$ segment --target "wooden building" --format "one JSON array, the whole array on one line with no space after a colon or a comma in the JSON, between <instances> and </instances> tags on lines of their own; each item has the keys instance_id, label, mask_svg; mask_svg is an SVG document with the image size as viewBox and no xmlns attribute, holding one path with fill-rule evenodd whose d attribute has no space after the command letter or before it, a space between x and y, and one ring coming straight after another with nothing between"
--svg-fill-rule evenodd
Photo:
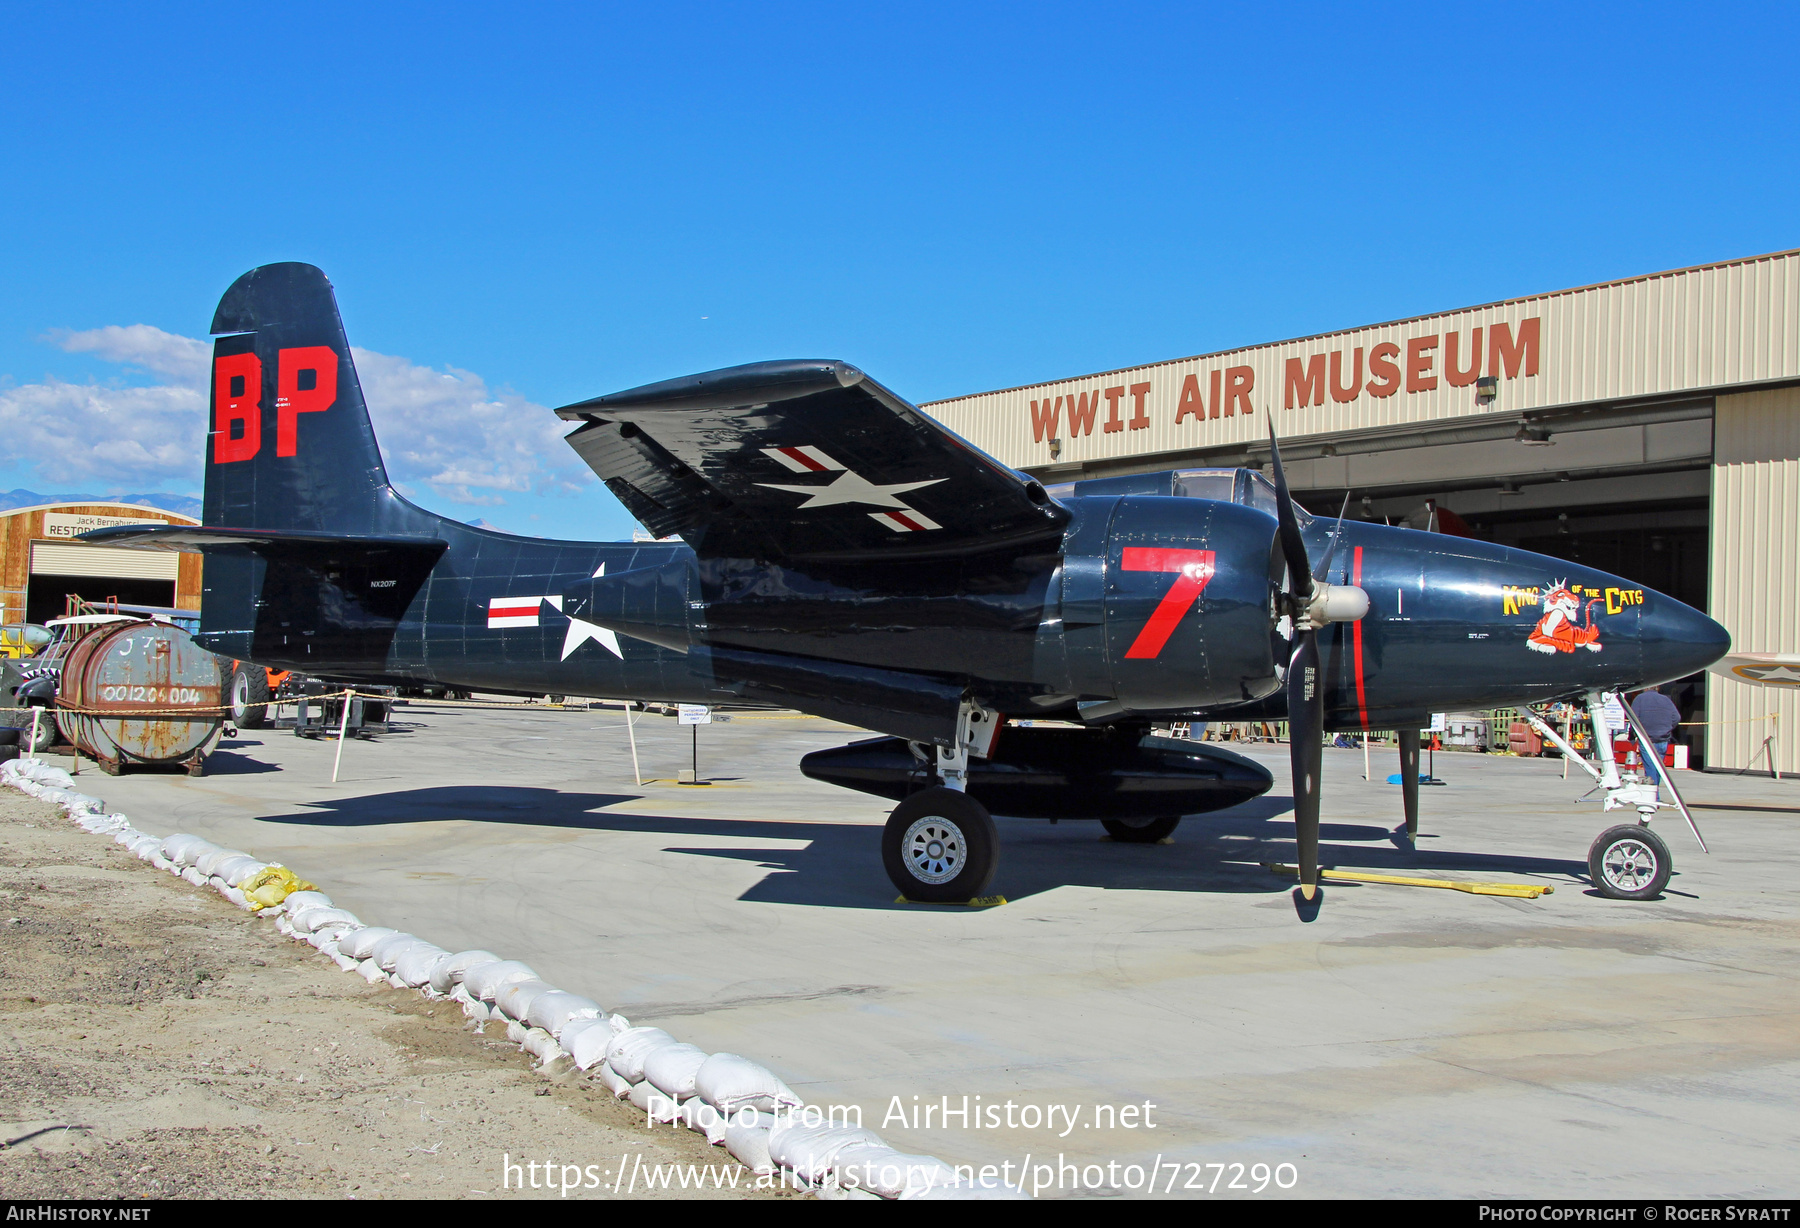
<instances>
[{"instance_id":1,"label":"wooden building","mask_svg":"<svg viewBox=\"0 0 1800 1228\"><path fill-rule=\"evenodd\" d=\"M115 524L198 524L193 518L159 508L125 504L54 503L0 512L0 601L5 607L0 622L17 623L23 609L24 621L39 623L64 614L70 595L98 603L109 601L198 610L200 606L202 562L200 555L89 546L73 540L78 533Z\"/></svg>"}]
</instances>

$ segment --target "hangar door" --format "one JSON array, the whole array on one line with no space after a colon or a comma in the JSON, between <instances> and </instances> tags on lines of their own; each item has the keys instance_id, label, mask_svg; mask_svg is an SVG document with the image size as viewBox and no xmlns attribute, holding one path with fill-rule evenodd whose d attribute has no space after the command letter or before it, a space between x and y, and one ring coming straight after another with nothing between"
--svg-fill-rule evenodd
<instances>
[{"instance_id":1,"label":"hangar door","mask_svg":"<svg viewBox=\"0 0 1800 1228\"><path fill-rule=\"evenodd\" d=\"M180 556L172 552L146 551L34 541L31 545L29 586L27 592L27 620L38 624L63 614L71 594L99 604L113 598L127 604L173 606Z\"/></svg>"}]
</instances>

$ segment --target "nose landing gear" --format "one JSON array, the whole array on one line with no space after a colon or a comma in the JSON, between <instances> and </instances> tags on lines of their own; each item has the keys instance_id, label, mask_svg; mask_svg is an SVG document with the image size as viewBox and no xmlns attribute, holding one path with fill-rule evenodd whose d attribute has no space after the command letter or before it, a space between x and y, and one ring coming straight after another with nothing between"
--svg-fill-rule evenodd
<instances>
[{"instance_id":1,"label":"nose landing gear","mask_svg":"<svg viewBox=\"0 0 1800 1228\"><path fill-rule=\"evenodd\" d=\"M1605 712L1611 695L1596 692L1588 695L1597 763L1590 763L1547 723L1527 708L1522 713L1536 730L1591 776L1597 789L1604 791L1603 811L1634 807L1639 813L1639 824L1614 826L1601 833L1589 850L1588 862L1591 880L1597 892L1612 899L1641 900L1657 898L1666 887L1672 872L1672 859L1665 843L1648 826L1659 808L1673 805L1683 816L1703 852L1708 849L1671 776L1665 771L1663 781L1674 799L1673 804L1660 801L1658 785L1634 776L1622 776L1613 755L1613 731ZM1619 694L1619 706L1646 762L1655 754L1654 745L1627 701Z\"/></svg>"}]
</instances>

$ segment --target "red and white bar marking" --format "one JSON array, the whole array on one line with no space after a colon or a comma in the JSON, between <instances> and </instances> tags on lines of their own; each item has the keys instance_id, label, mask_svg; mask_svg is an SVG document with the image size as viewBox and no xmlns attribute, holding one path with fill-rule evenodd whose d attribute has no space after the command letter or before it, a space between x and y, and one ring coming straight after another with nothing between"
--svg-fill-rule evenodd
<instances>
[{"instance_id":1,"label":"red and white bar marking","mask_svg":"<svg viewBox=\"0 0 1800 1228\"><path fill-rule=\"evenodd\" d=\"M541 603L551 598L541 595L526 597L496 597L491 599L487 619L488 629L520 627L536 627L540 625L539 615Z\"/></svg>"},{"instance_id":2,"label":"red and white bar marking","mask_svg":"<svg viewBox=\"0 0 1800 1228\"><path fill-rule=\"evenodd\" d=\"M894 531L905 532L941 529L941 525L917 511L910 510L903 512L882 512L870 513L871 517L884 526Z\"/></svg>"},{"instance_id":3,"label":"red and white bar marking","mask_svg":"<svg viewBox=\"0 0 1800 1228\"><path fill-rule=\"evenodd\" d=\"M762 449L763 453L795 473L843 471L845 466L835 461L816 447L810 446L774 447Z\"/></svg>"}]
</instances>

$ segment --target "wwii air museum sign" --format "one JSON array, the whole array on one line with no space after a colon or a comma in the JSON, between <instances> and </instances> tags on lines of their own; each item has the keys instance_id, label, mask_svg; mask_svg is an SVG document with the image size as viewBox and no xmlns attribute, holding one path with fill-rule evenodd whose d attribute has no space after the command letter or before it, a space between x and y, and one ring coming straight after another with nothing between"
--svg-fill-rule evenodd
<instances>
[{"instance_id":1,"label":"wwii air museum sign","mask_svg":"<svg viewBox=\"0 0 1800 1228\"><path fill-rule=\"evenodd\" d=\"M1797 358L1785 337L1800 318L1800 253L1793 252L1542 295L1362 328L941 401L925 406L934 417L1011 466L1039 468L1253 443L1267 438L1270 414L1282 438L1331 434L1490 414L1506 414L1792 378ZM1772 317L1786 324L1745 338L1742 320Z\"/></svg>"}]
</instances>

